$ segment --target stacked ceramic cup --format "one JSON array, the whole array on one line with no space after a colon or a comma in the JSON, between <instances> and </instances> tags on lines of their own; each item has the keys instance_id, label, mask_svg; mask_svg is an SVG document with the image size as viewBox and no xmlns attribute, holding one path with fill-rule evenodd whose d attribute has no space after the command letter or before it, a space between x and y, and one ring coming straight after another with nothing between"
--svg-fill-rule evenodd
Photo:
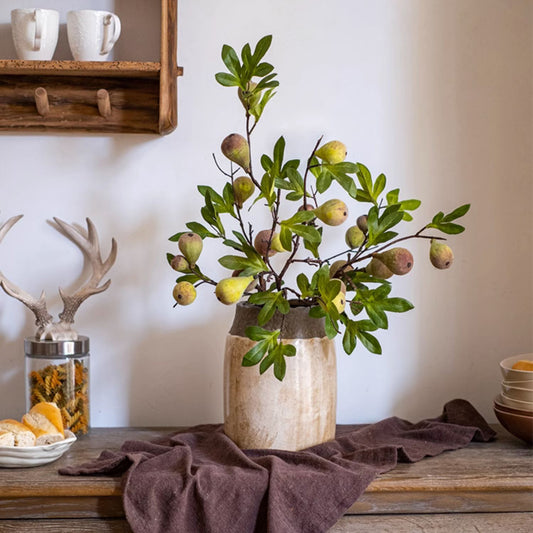
<instances>
[{"instance_id":1,"label":"stacked ceramic cup","mask_svg":"<svg viewBox=\"0 0 533 533\"><path fill-rule=\"evenodd\" d=\"M500 364L503 380L501 386L501 393L494 399L494 411L501 424L512 434L529 443L533 443L533 354L524 354L503 359Z\"/></svg>"}]
</instances>

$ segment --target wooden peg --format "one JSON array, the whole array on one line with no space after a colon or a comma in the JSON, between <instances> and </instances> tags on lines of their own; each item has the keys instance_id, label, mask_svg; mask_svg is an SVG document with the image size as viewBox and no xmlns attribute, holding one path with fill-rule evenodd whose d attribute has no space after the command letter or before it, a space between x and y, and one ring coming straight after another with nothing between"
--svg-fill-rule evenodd
<instances>
[{"instance_id":1,"label":"wooden peg","mask_svg":"<svg viewBox=\"0 0 533 533\"><path fill-rule=\"evenodd\" d=\"M48 95L46 89L42 87L35 88L34 94L36 106L38 113L42 116L46 116L49 112L49 104Z\"/></svg>"},{"instance_id":2,"label":"wooden peg","mask_svg":"<svg viewBox=\"0 0 533 533\"><path fill-rule=\"evenodd\" d=\"M99 112L102 117L107 118L110 116L112 111L111 106L109 93L106 89L101 89L97 91L97 103Z\"/></svg>"}]
</instances>

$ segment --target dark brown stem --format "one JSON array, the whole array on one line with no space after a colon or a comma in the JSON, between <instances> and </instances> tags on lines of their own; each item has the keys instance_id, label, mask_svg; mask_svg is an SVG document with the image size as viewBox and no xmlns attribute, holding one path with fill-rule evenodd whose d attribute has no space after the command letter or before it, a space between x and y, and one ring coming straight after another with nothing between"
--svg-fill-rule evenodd
<instances>
[{"instance_id":1,"label":"dark brown stem","mask_svg":"<svg viewBox=\"0 0 533 533\"><path fill-rule=\"evenodd\" d=\"M231 179L233 179L235 172L228 173L222 169L218 163L218 162L214 153L213 152L212 156L214 160L216 166L220 172Z\"/></svg>"}]
</instances>

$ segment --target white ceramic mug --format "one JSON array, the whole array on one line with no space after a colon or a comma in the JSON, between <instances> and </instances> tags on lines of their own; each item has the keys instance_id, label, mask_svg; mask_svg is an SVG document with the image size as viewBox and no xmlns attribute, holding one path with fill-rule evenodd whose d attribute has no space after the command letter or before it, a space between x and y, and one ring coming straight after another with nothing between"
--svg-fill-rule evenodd
<instances>
[{"instance_id":1,"label":"white ceramic mug","mask_svg":"<svg viewBox=\"0 0 533 533\"><path fill-rule=\"evenodd\" d=\"M121 29L121 25L120 20L117 15L106 11L86 10L80 10L67 12L67 32L70 49L75 60L80 61L105 61L120 35Z\"/></svg>"},{"instance_id":2,"label":"white ceramic mug","mask_svg":"<svg viewBox=\"0 0 533 533\"><path fill-rule=\"evenodd\" d=\"M28 60L51 60L55 51L58 39L59 25L59 12L54 10L37 8L30 8L26 9L15 9L11 11L11 23L13 40L18 58Z\"/></svg>"}]
</instances>

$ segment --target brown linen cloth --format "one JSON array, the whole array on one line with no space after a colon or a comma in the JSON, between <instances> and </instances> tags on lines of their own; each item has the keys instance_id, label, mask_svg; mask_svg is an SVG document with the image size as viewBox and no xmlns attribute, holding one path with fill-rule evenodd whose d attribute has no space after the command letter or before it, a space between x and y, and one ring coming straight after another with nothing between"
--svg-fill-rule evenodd
<instances>
[{"instance_id":1,"label":"brown linen cloth","mask_svg":"<svg viewBox=\"0 0 533 533\"><path fill-rule=\"evenodd\" d=\"M61 469L59 473L69 475L92 474L123 474L123 501L127 519L134 533L315 533L327 531L357 499L376 476L393 468L399 462L414 462L426 457L466 446L473 440L487 442L496 435L476 410L466 400L453 400L445 405L442 416L414 424L394 417L366 426L338 426L336 439L298 452L274 450L241 450L224 434L222 425L203 425L194 427L155 442L126 441L120 451L105 451L93 462Z\"/></svg>"}]
</instances>

